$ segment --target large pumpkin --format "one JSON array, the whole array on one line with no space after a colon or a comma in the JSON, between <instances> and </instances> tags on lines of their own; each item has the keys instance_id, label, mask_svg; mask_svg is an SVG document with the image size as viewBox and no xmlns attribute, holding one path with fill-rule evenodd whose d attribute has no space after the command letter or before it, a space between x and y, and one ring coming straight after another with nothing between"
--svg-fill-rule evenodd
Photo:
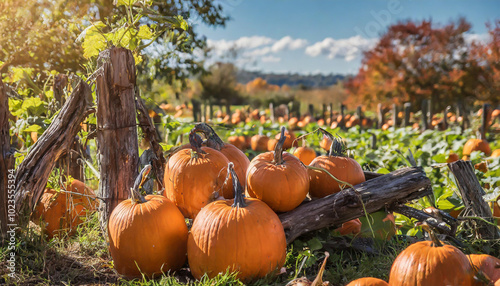
<instances>
[{"instance_id":1,"label":"large pumpkin","mask_svg":"<svg viewBox=\"0 0 500 286\"><path fill-rule=\"evenodd\" d=\"M467 256L454 246L442 244L432 232L430 234L433 241L423 241L412 244L397 256L391 268L389 280L389 285L394 286L424 285L443 286L453 285L456 286L468 286L473 285L473 272Z\"/></svg>"},{"instance_id":2,"label":"large pumpkin","mask_svg":"<svg viewBox=\"0 0 500 286\"><path fill-rule=\"evenodd\" d=\"M238 148L233 145L228 143L224 143L220 138L210 126L204 123L196 124L193 130L196 132L203 132L207 139L206 143L207 147L217 150L224 154L229 161L234 163L234 167L237 175L241 178L245 177L250 161L246 155ZM233 193L231 189L227 188L223 194L224 198L233 198Z\"/></svg>"},{"instance_id":3,"label":"large pumpkin","mask_svg":"<svg viewBox=\"0 0 500 286\"><path fill-rule=\"evenodd\" d=\"M143 274L149 277L180 269L186 260L186 254L188 230L183 216L177 207L165 197L160 195L149 195L142 198L138 190L152 166L148 165L141 172L134 185L130 199L123 201L112 211L108 223L108 232L110 252L114 263L114 267L119 274L129 277L139 277Z\"/></svg>"},{"instance_id":4,"label":"large pumpkin","mask_svg":"<svg viewBox=\"0 0 500 286\"><path fill-rule=\"evenodd\" d=\"M277 215L264 203L257 199L243 197L243 190L233 167L229 166L235 190L235 198L230 200L219 200L211 203L202 209L193 223L188 240L188 259L191 271L194 277L199 279L205 274L210 278L227 271L238 272L237 277L243 281L248 281L257 279L279 270L284 265L286 254L286 239L283 227Z\"/></svg>"},{"instance_id":5,"label":"large pumpkin","mask_svg":"<svg viewBox=\"0 0 500 286\"><path fill-rule=\"evenodd\" d=\"M484 254L470 254L472 255L467 255L471 263L475 267L474 270L482 272L486 277L490 279L491 282L494 282L500 279L500 259L497 258L490 255Z\"/></svg>"},{"instance_id":6,"label":"large pumpkin","mask_svg":"<svg viewBox=\"0 0 500 286\"><path fill-rule=\"evenodd\" d=\"M314 167L308 169L308 173L310 182L309 192L312 197L320 198L339 192L341 188L340 184L327 173L322 170L313 168L322 168L338 179L352 185L356 185L365 181L364 173L360 165L352 158L345 157L344 144L335 138L329 133L321 129L332 141L331 149L328 155L323 155L315 158L308 166Z\"/></svg>"},{"instance_id":7,"label":"large pumpkin","mask_svg":"<svg viewBox=\"0 0 500 286\"><path fill-rule=\"evenodd\" d=\"M227 169L228 159L220 152L214 149L207 147L201 147L201 138L192 131L189 136L191 149L182 149L173 154L167 162L165 170L164 180L165 192L162 194L176 204L184 216L192 219L206 205L216 199L223 194L227 194L231 187L229 182L225 183L227 174Z\"/></svg>"},{"instance_id":8,"label":"large pumpkin","mask_svg":"<svg viewBox=\"0 0 500 286\"><path fill-rule=\"evenodd\" d=\"M389 284L381 279L369 277L365 277L353 281L346 285L347 286L389 286Z\"/></svg>"},{"instance_id":9,"label":"large pumpkin","mask_svg":"<svg viewBox=\"0 0 500 286\"><path fill-rule=\"evenodd\" d=\"M292 155L283 151L283 145L285 141L285 126L281 130L281 135L274 152L269 152L258 154L251 162L247 174L247 190L250 197L257 198L263 201L275 211L280 212L290 211L299 205L306 198L309 187L309 182L306 168L299 159Z\"/></svg>"},{"instance_id":10,"label":"large pumpkin","mask_svg":"<svg viewBox=\"0 0 500 286\"><path fill-rule=\"evenodd\" d=\"M472 138L467 141L463 148L463 152L464 160L468 160L468 159L470 155L473 151L482 151L488 157L491 153L491 149L488 142L486 140L482 139L476 139Z\"/></svg>"},{"instance_id":11,"label":"large pumpkin","mask_svg":"<svg viewBox=\"0 0 500 286\"><path fill-rule=\"evenodd\" d=\"M304 164L307 165L309 165L311 161L315 158L316 158L316 153L312 148L304 146L296 148L293 154L295 156Z\"/></svg>"},{"instance_id":12,"label":"large pumpkin","mask_svg":"<svg viewBox=\"0 0 500 286\"><path fill-rule=\"evenodd\" d=\"M66 190L56 191L52 189L46 189L43 194L40 201L37 205L33 217L34 222L42 222L42 231L47 235L49 239L57 235L65 233L73 235L78 225L82 223L85 216L91 211L95 210L97 203L95 199L94 191L88 187L82 182L78 180L73 180L66 186Z\"/></svg>"}]
</instances>

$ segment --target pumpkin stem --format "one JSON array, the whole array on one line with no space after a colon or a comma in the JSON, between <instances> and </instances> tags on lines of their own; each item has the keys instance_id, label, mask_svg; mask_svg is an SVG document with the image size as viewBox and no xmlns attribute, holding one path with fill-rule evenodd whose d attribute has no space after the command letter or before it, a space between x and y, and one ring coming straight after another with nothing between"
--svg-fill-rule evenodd
<instances>
[{"instance_id":1,"label":"pumpkin stem","mask_svg":"<svg viewBox=\"0 0 500 286\"><path fill-rule=\"evenodd\" d=\"M134 203L145 203L146 201L144 197L140 194L139 190L140 188L146 180L147 177L152 168L152 166L148 164L141 171L135 180L133 188L131 190L131 195L130 197Z\"/></svg>"},{"instance_id":2,"label":"pumpkin stem","mask_svg":"<svg viewBox=\"0 0 500 286\"><path fill-rule=\"evenodd\" d=\"M332 142L328 153L328 156L330 156L345 157L345 154L346 146L341 137L339 136L338 135L336 139L331 133L322 128L319 128L319 130L323 135L328 137Z\"/></svg>"},{"instance_id":3,"label":"pumpkin stem","mask_svg":"<svg viewBox=\"0 0 500 286\"><path fill-rule=\"evenodd\" d=\"M316 278L315 278L311 284L311 286L321 286L323 285L323 281L322 279L326 264L326 262L329 256L329 253L327 252L325 252L325 257Z\"/></svg>"},{"instance_id":4,"label":"pumpkin stem","mask_svg":"<svg viewBox=\"0 0 500 286\"><path fill-rule=\"evenodd\" d=\"M207 152L204 152L201 148L203 141L201 137L197 134L196 133L193 128L189 134L189 140L192 150L196 153L200 154L204 154Z\"/></svg>"},{"instance_id":5,"label":"pumpkin stem","mask_svg":"<svg viewBox=\"0 0 500 286\"><path fill-rule=\"evenodd\" d=\"M195 132L200 132L204 134L207 139L207 143L206 141L207 146L213 149L220 151L224 145L224 143L220 137L219 137L211 126L205 123L199 123L194 126L195 127L191 130Z\"/></svg>"},{"instance_id":6,"label":"pumpkin stem","mask_svg":"<svg viewBox=\"0 0 500 286\"><path fill-rule=\"evenodd\" d=\"M281 130L280 137L275 147L274 154L274 161L276 165L279 165L283 163L283 155L282 157L283 150L283 146L286 139L285 132L286 128L283 126L282 125Z\"/></svg>"},{"instance_id":7,"label":"pumpkin stem","mask_svg":"<svg viewBox=\"0 0 500 286\"><path fill-rule=\"evenodd\" d=\"M434 247L442 247L443 245L441 242L437 237L433 229L425 222L424 221L421 225L422 229L428 233L433 243Z\"/></svg>"},{"instance_id":8,"label":"pumpkin stem","mask_svg":"<svg viewBox=\"0 0 500 286\"><path fill-rule=\"evenodd\" d=\"M228 170L231 175L234 189L234 202L232 206L233 207L246 207L245 197L244 196L243 189L240 183L236 173L234 169L234 165L231 161L228 165Z\"/></svg>"}]
</instances>

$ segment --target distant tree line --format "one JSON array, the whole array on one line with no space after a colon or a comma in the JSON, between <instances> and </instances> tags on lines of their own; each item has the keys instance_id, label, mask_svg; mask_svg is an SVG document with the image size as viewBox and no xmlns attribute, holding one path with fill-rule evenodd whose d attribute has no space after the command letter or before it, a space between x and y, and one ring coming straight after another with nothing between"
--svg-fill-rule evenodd
<instances>
[{"instance_id":1,"label":"distant tree line","mask_svg":"<svg viewBox=\"0 0 500 286\"><path fill-rule=\"evenodd\" d=\"M319 88L328 87L336 84L340 81L344 80L345 75L337 74L331 74L325 75L321 74L309 75L303 75L296 73L288 73L284 74L276 73L267 73L258 71L254 71L238 70L236 77L237 82L242 84L246 84L251 81L257 78L262 78L269 84L280 86L287 85L292 87L296 87L301 86L305 88Z\"/></svg>"}]
</instances>

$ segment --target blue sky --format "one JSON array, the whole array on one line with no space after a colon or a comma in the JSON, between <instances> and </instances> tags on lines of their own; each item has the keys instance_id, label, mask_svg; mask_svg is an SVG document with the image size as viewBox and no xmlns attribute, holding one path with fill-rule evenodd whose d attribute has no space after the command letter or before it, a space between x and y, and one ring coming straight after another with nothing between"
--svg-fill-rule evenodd
<instances>
[{"instance_id":1,"label":"blue sky","mask_svg":"<svg viewBox=\"0 0 500 286\"><path fill-rule=\"evenodd\" d=\"M201 24L196 25L196 30L206 36L214 50L214 58L220 58L227 54L228 48L237 45L240 56L236 63L242 68L269 72L330 73L356 73L360 65L362 51L371 47L376 43L377 39L390 25L400 20L410 19L415 20L431 19L436 24L445 24L452 20L456 20L463 15L472 25L470 38L487 39L485 23L500 18L500 1L492 0L467 1L463 0L386 0L365 0L357 1L335 0L223 0L217 2L223 5L227 14L232 18L224 28L211 28Z\"/></svg>"}]
</instances>

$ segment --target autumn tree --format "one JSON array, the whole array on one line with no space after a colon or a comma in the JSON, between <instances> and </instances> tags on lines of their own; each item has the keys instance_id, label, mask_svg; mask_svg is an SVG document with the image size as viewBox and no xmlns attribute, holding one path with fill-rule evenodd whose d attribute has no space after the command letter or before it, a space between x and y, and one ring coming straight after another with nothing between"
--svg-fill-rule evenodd
<instances>
[{"instance_id":1,"label":"autumn tree","mask_svg":"<svg viewBox=\"0 0 500 286\"><path fill-rule=\"evenodd\" d=\"M401 103L405 101L412 101L417 108L423 99L433 99L433 106L443 108L447 105L458 102L462 103L475 98L477 83L475 79L477 71L470 66L469 59L470 48L464 37L472 26L462 17L456 22L452 22L444 26L438 26L427 20L417 23L410 21L403 22L390 26L374 48L364 53L362 65L357 75L349 80L346 85L350 93L352 102L363 102L372 107L378 103Z\"/></svg>"}]
</instances>

